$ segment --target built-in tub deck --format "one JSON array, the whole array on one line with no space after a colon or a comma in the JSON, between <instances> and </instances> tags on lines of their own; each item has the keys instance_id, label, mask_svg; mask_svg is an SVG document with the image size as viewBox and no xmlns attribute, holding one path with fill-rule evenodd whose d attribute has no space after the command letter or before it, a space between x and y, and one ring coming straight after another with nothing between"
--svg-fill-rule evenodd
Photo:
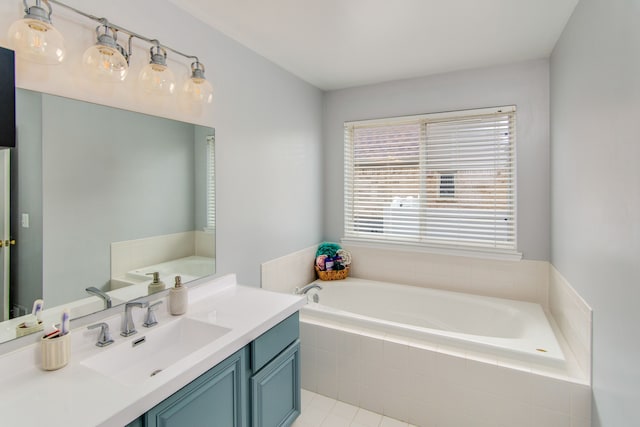
<instances>
[{"instance_id":1,"label":"built-in tub deck","mask_svg":"<svg viewBox=\"0 0 640 427\"><path fill-rule=\"evenodd\" d=\"M473 295L434 289L349 278L343 281L317 282L324 288L318 292L318 304L311 300L303 311L305 318L338 322L343 325L364 328L398 337L482 353L558 368L564 368L566 360L555 334L541 306L534 303Z\"/></svg>"},{"instance_id":2,"label":"built-in tub deck","mask_svg":"<svg viewBox=\"0 0 640 427\"><path fill-rule=\"evenodd\" d=\"M333 282L318 282L324 289L309 291L309 302L301 311L301 379L303 388L333 398L419 426L443 425L514 426L531 427L545 425L588 426L590 417L591 390L587 375L581 372L562 336L542 307L536 304L349 278ZM316 291L320 302L312 302Z\"/></svg>"}]
</instances>

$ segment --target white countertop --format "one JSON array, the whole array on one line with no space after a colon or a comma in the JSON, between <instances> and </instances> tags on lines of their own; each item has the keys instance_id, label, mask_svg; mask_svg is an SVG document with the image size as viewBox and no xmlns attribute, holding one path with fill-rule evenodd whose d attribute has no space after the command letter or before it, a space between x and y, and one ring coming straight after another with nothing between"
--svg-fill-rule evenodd
<instances>
[{"instance_id":1,"label":"white countertop","mask_svg":"<svg viewBox=\"0 0 640 427\"><path fill-rule=\"evenodd\" d=\"M71 330L72 356L68 365L56 371L43 371L40 367L40 343L32 344L0 356L0 414L5 425L82 427L93 426L123 426L130 422L301 308L306 302L306 298L237 285L233 274L209 281L189 290L189 311L183 316L232 329L229 333L185 357L180 364L171 367L137 385L126 385L82 365L80 361L120 345L128 345L130 341L143 336L146 330L142 325L145 310L134 308L132 316L139 333L125 339L119 335L121 314L100 320L109 323L115 344L104 348L95 347L98 330L88 330L84 327ZM164 323L177 319L167 312L167 300L158 311L159 328Z\"/></svg>"}]
</instances>

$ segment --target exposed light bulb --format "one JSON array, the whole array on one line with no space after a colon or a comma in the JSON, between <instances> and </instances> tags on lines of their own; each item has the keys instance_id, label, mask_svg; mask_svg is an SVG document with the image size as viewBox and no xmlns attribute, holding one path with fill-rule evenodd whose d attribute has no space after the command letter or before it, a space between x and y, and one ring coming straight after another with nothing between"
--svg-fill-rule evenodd
<instances>
[{"instance_id":1,"label":"exposed light bulb","mask_svg":"<svg viewBox=\"0 0 640 427\"><path fill-rule=\"evenodd\" d=\"M148 93L157 95L166 96L172 95L175 91L176 83L175 77L173 73L166 65L166 52L161 47L157 46L154 54L154 47L151 48L151 62L141 69L138 79L143 90ZM161 55L160 51L164 52Z\"/></svg>"},{"instance_id":2,"label":"exposed light bulb","mask_svg":"<svg viewBox=\"0 0 640 427\"><path fill-rule=\"evenodd\" d=\"M176 84L173 72L165 65L149 63L141 71L139 77L139 81L144 91L148 93L166 96L174 94Z\"/></svg>"},{"instance_id":3,"label":"exposed light bulb","mask_svg":"<svg viewBox=\"0 0 640 427\"><path fill-rule=\"evenodd\" d=\"M179 101L188 109L202 111L202 106L213 103L213 87L204 76L204 67L195 56L188 55L161 44L158 40L145 37L108 22L107 18L99 18L53 0L31 0L34 6L28 6L28 0L23 0L25 11L24 18L13 23L8 30L9 46L15 50L17 57L45 64L57 64L63 61L66 53L63 36L51 23L52 10L51 3L57 4L95 21L101 24L96 28L97 43L86 50L82 58L85 74L97 80L120 82L126 79L129 69L129 58L131 53L132 39L139 38L151 44L149 64L143 67L138 76L139 90L147 94L166 96L173 95L176 90L176 79L174 73L166 66L167 50L187 58L196 59L191 65L192 73L189 79L184 83ZM128 48L118 43L117 38L119 31L129 35ZM157 98L152 102L160 102Z\"/></svg>"},{"instance_id":4,"label":"exposed light bulb","mask_svg":"<svg viewBox=\"0 0 640 427\"><path fill-rule=\"evenodd\" d=\"M186 96L189 101L204 104L208 104L212 103L213 97L213 86L203 77L198 77L194 75L186 81L183 87L183 90Z\"/></svg>"},{"instance_id":5,"label":"exposed light bulb","mask_svg":"<svg viewBox=\"0 0 640 427\"><path fill-rule=\"evenodd\" d=\"M97 44L88 48L83 55L83 64L89 73L96 79L117 82L123 81L127 76L129 68L127 60L118 48L115 38L109 34L109 29L105 26L105 34L99 35Z\"/></svg>"},{"instance_id":6,"label":"exposed light bulb","mask_svg":"<svg viewBox=\"0 0 640 427\"><path fill-rule=\"evenodd\" d=\"M15 50L18 57L32 61L45 64L57 64L63 61L65 55L64 40L60 32L51 24L38 19L24 18L13 23L9 28L8 35L11 47Z\"/></svg>"}]
</instances>

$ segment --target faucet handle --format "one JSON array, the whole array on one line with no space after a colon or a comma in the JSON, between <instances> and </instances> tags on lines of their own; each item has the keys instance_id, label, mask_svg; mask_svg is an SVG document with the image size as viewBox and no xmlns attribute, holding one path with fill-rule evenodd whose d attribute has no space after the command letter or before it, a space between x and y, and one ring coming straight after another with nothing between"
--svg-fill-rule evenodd
<instances>
[{"instance_id":1,"label":"faucet handle","mask_svg":"<svg viewBox=\"0 0 640 427\"><path fill-rule=\"evenodd\" d=\"M109 329L109 325L105 322L101 322L87 327L89 330L101 327L101 330L98 336L98 340L95 346L102 347L112 344L114 341L111 336Z\"/></svg>"},{"instance_id":2,"label":"faucet handle","mask_svg":"<svg viewBox=\"0 0 640 427\"><path fill-rule=\"evenodd\" d=\"M155 313L155 312L160 304L162 304L163 300L160 300L148 306L146 315L145 320L143 324L143 326L148 328L154 326L158 323Z\"/></svg>"}]
</instances>

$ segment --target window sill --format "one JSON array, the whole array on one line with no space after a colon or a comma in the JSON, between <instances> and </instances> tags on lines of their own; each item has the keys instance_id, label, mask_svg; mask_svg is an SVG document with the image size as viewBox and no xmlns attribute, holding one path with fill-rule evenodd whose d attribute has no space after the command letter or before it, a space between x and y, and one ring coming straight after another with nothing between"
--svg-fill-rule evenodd
<instances>
[{"instance_id":1,"label":"window sill","mask_svg":"<svg viewBox=\"0 0 640 427\"><path fill-rule=\"evenodd\" d=\"M419 245L408 243L396 243L375 241L353 238L341 238L340 242L345 245L367 248L371 248L400 251L405 251L434 254L486 259L512 261L518 261L522 260L522 253L518 252L493 250L480 248L476 249L430 246Z\"/></svg>"}]
</instances>

